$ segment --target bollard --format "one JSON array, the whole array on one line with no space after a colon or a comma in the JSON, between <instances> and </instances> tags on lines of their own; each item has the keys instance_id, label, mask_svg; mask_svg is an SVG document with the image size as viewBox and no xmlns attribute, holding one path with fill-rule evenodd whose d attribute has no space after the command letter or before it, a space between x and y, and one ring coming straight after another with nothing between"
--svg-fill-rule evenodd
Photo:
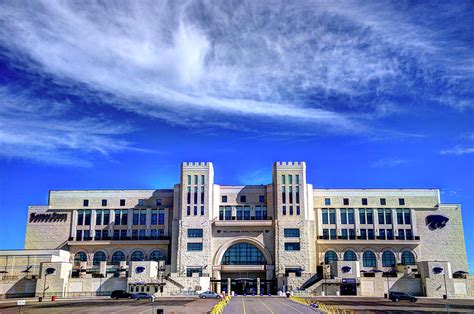
<instances>
[{"instance_id":1,"label":"bollard","mask_svg":"<svg viewBox=\"0 0 474 314\"><path fill-rule=\"evenodd\" d=\"M55 302L57 297L54 295L51 297L51 301L54 302Z\"/></svg>"}]
</instances>

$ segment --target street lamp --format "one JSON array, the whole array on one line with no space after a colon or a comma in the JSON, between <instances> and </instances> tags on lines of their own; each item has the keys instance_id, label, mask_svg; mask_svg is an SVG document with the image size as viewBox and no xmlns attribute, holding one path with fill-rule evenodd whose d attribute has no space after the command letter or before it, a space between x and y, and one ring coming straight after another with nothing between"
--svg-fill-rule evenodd
<instances>
[{"instance_id":1,"label":"street lamp","mask_svg":"<svg viewBox=\"0 0 474 314\"><path fill-rule=\"evenodd\" d=\"M46 298L45 297L46 285L46 279L47 275L53 274L56 270L55 268L48 268L45 270L44 279L43 294L42 299Z\"/></svg>"}]
</instances>

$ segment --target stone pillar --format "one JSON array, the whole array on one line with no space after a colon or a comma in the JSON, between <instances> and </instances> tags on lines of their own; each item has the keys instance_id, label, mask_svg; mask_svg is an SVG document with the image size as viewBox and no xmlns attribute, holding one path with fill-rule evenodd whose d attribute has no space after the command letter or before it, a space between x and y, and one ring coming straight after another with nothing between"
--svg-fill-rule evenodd
<instances>
[{"instance_id":1,"label":"stone pillar","mask_svg":"<svg viewBox=\"0 0 474 314\"><path fill-rule=\"evenodd\" d=\"M341 236L341 225L340 208L336 208L335 210L336 220L336 236Z\"/></svg>"},{"instance_id":2,"label":"stone pillar","mask_svg":"<svg viewBox=\"0 0 474 314\"><path fill-rule=\"evenodd\" d=\"M354 208L354 220L355 224L354 226L356 230L356 237L360 236L360 224L359 213L359 209Z\"/></svg>"},{"instance_id":3,"label":"stone pillar","mask_svg":"<svg viewBox=\"0 0 474 314\"><path fill-rule=\"evenodd\" d=\"M165 222L164 229L164 235L167 236L169 235L169 216L171 209L169 208L165 208L164 210L163 208L164 216L164 224ZM159 210L158 213L159 215Z\"/></svg>"},{"instance_id":4,"label":"stone pillar","mask_svg":"<svg viewBox=\"0 0 474 314\"><path fill-rule=\"evenodd\" d=\"M373 212L374 231L375 240L379 235L379 226L378 213L379 213L378 209L373 208L372 210Z\"/></svg>"},{"instance_id":5,"label":"stone pillar","mask_svg":"<svg viewBox=\"0 0 474 314\"><path fill-rule=\"evenodd\" d=\"M94 209L95 210L91 210L91 220L90 231L90 235L91 239L95 240L95 235L96 217L96 210Z\"/></svg>"},{"instance_id":6,"label":"stone pillar","mask_svg":"<svg viewBox=\"0 0 474 314\"><path fill-rule=\"evenodd\" d=\"M260 281L260 277L257 277L257 289L256 294L259 295L260 295L261 292L260 289L261 291L260 284L261 286Z\"/></svg>"},{"instance_id":7,"label":"stone pillar","mask_svg":"<svg viewBox=\"0 0 474 314\"><path fill-rule=\"evenodd\" d=\"M72 213L71 226L70 237L74 238L74 240L76 236L77 222L78 218L78 214L77 210L73 210Z\"/></svg>"},{"instance_id":8,"label":"stone pillar","mask_svg":"<svg viewBox=\"0 0 474 314\"><path fill-rule=\"evenodd\" d=\"M318 230L318 236L322 236L323 234L323 229L322 216L322 212L320 208L318 208L317 211Z\"/></svg>"},{"instance_id":9,"label":"stone pillar","mask_svg":"<svg viewBox=\"0 0 474 314\"><path fill-rule=\"evenodd\" d=\"M392 222L394 237L397 237L398 235L398 230L397 215L397 211L396 209L392 209L391 211L392 215Z\"/></svg>"},{"instance_id":10,"label":"stone pillar","mask_svg":"<svg viewBox=\"0 0 474 314\"><path fill-rule=\"evenodd\" d=\"M109 217L108 234L109 238L113 239L113 233L115 222L115 210L111 209L109 212Z\"/></svg>"},{"instance_id":11,"label":"stone pillar","mask_svg":"<svg viewBox=\"0 0 474 314\"><path fill-rule=\"evenodd\" d=\"M231 295L231 278L229 278L231 277L227 278L227 290L229 295Z\"/></svg>"},{"instance_id":12,"label":"stone pillar","mask_svg":"<svg viewBox=\"0 0 474 314\"><path fill-rule=\"evenodd\" d=\"M150 236L151 222L151 214L152 210L149 208L147 208L146 211L146 227L145 236ZM158 215L158 210L157 213Z\"/></svg>"},{"instance_id":13,"label":"stone pillar","mask_svg":"<svg viewBox=\"0 0 474 314\"><path fill-rule=\"evenodd\" d=\"M416 223L416 218L415 209L410 209L411 223L411 227L413 236L414 238L417 234Z\"/></svg>"},{"instance_id":14,"label":"stone pillar","mask_svg":"<svg viewBox=\"0 0 474 314\"><path fill-rule=\"evenodd\" d=\"M127 236L130 237L132 236L132 232L133 218L133 208L129 208L128 211L127 229Z\"/></svg>"}]
</instances>

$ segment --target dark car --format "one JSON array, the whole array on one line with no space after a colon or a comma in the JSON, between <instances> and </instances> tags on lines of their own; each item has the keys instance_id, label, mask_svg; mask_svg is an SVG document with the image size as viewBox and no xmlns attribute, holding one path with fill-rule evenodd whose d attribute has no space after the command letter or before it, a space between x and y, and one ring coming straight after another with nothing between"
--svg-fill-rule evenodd
<instances>
[{"instance_id":1,"label":"dark car","mask_svg":"<svg viewBox=\"0 0 474 314\"><path fill-rule=\"evenodd\" d=\"M199 294L199 298L205 299L208 298L213 298L220 299L221 297L221 295L215 292L210 291L206 291Z\"/></svg>"},{"instance_id":2,"label":"dark car","mask_svg":"<svg viewBox=\"0 0 474 314\"><path fill-rule=\"evenodd\" d=\"M114 299L127 298L125 299L131 298L131 294L123 290L115 290L111 293L110 297Z\"/></svg>"},{"instance_id":3,"label":"dark car","mask_svg":"<svg viewBox=\"0 0 474 314\"><path fill-rule=\"evenodd\" d=\"M153 295L146 293L135 293L131 295L131 298L136 300L145 299L154 300L155 297Z\"/></svg>"},{"instance_id":4,"label":"dark car","mask_svg":"<svg viewBox=\"0 0 474 314\"><path fill-rule=\"evenodd\" d=\"M394 302L399 302L400 300L404 300L412 302L416 302L417 300L417 298L416 297L404 292L390 292L389 297L389 299L393 301Z\"/></svg>"}]
</instances>

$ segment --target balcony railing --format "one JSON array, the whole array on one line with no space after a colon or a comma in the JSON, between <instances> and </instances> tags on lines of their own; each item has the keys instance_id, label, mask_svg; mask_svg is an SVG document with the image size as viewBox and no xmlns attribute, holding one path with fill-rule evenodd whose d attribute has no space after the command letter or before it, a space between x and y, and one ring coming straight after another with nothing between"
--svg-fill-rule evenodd
<instances>
[{"instance_id":1,"label":"balcony railing","mask_svg":"<svg viewBox=\"0 0 474 314\"><path fill-rule=\"evenodd\" d=\"M96 241L148 241L167 240L171 240L171 236L163 236L151 237L147 236L149 237L123 237L119 238L109 237L91 238L93 237L85 238L80 239L82 240L77 240L73 237L69 237L69 241L82 242L92 241L93 239Z\"/></svg>"},{"instance_id":2,"label":"balcony railing","mask_svg":"<svg viewBox=\"0 0 474 314\"><path fill-rule=\"evenodd\" d=\"M318 236L319 241L320 240L345 240L349 241L362 240L369 241L373 240L398 241L418 241L420 240L420 236L405 237L398 237L400 236L390 238L379 236L371 238L367 237L366 238L359 236L355 238L345 238L341 236L339 236L336 238L332 238L329 236Z\"/></svg>"}]
</instances>

